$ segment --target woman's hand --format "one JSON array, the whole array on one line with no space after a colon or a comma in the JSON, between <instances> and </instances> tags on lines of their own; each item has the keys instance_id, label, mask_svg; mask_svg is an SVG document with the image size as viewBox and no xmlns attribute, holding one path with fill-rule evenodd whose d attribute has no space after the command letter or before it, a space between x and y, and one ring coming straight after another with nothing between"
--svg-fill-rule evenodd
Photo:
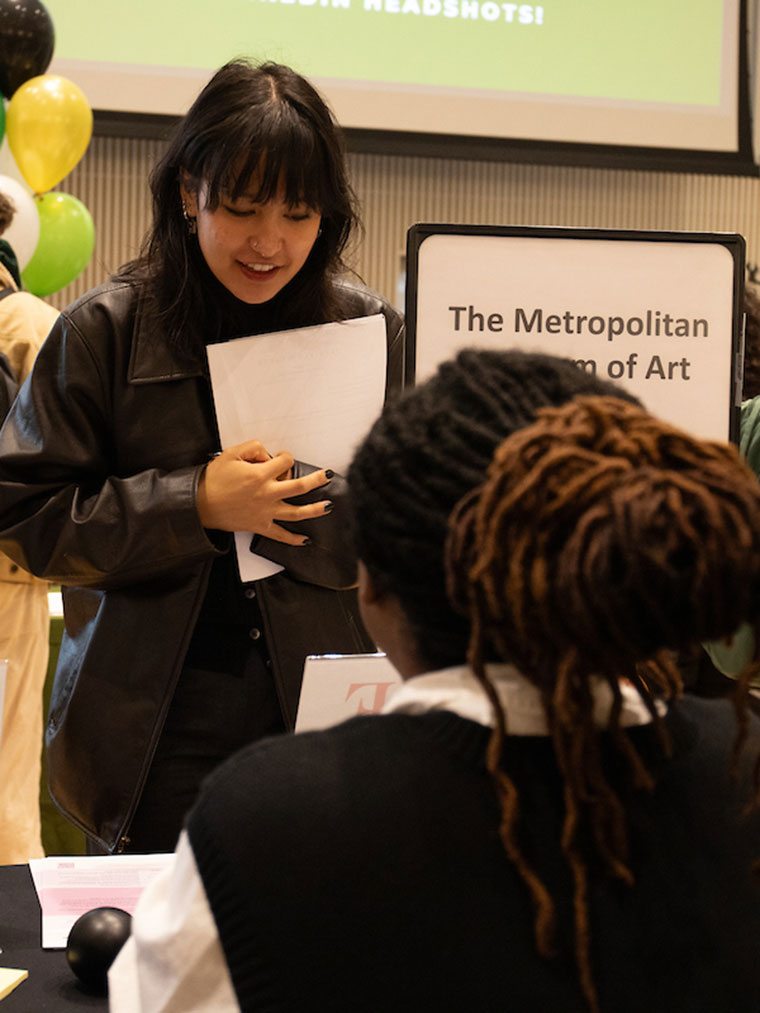
<instances>
[{"instance_id":1,"label":"woman's hand","mask_svg":"<svg viewBox=\"0 0 760 1013\"><path fill-rule=\"evenodd\" d=\"M320 470L298 479L287 478L294 463L293 455L284 451L271 458L260 441L252 440L225 450L208 464L200 480L197 496L197 505L201 523L207 528L229 531L248 531L277 541L296 546L304 544L308 538L281 527L276 521L299 521L322 516L333 507L329 500L299 506L283 502L287 499L307 493L329 482L332 473Z\"/></svg>"}]
</instances>

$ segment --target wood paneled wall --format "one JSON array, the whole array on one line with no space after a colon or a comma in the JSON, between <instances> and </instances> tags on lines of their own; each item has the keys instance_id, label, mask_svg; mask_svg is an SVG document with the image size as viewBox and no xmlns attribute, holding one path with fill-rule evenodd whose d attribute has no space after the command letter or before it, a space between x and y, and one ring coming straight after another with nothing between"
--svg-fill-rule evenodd
<instances>
[{"instance_id":1,"label":"wood paneled wall","mask_svg":"<svg viewBox=\"0 0 760 1013\"><path fill-rule=\"evenodd\" d=\"M366 282L396 304L407 228L418 221L659 229L739 232L746 237L748 264L760 264L760 178L501 163L386 155L352 154L350 160L352 179L362 204L367 236L354 253L352 264ZM147 179L151 167L163 149L163 141L95 137L83 159L59 188L78 197L89 208L96 226L96 245L92 261L80 278L49 299L60 307L107 278L112 271L136 253L151 215Z\"/></svg>"}]
</instances>

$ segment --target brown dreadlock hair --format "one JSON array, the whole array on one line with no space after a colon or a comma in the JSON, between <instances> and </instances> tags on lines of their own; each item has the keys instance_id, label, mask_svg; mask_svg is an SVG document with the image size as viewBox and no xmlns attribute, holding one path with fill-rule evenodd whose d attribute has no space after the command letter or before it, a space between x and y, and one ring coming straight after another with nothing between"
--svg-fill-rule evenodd
<instances>
[{"instance_id":1,"label":"brown dreadlock hair","mask_svg":"<svg viewBox=\"0 0 760 1013\"><path fill-rule=\"evenodd\" d=\"M591 967L588 892L590 851L596 854L611 875L631 886L624 807L603 770L599 733L593 721L594 684L607 684L613 700L607 731L629 765L634 787L652 788L652 779L620 723L622 677L634 684L653 717L666 752L670 746L654 697L677 698L683 686L671 652L694 642L729 635L742 620L757 616L760 584L760 484L732 446L700 440L656 419L637 406L609 396L581 396L563 406L541 408L534 423L508 437L497 449L484 482L462 498L451 515L445 554L448 593L455 609L466 618L470 632L467 661L493 704L496 720L486 759L502 807L500 831L505 850L527 885L534 903L536 943L541 955L551 956L555 917L553 900L518 844L519 796L503 760L506 735L505 716L485 664L497 658L511 662L539 690L564 789L565 808L561 847L573 876L575 947L581 987L591 1010L600 1008ZM746 730L748 684L760 668L756 661L741 675L735 700L739 724L734 760Z\"/></svg>"}]
</instances>

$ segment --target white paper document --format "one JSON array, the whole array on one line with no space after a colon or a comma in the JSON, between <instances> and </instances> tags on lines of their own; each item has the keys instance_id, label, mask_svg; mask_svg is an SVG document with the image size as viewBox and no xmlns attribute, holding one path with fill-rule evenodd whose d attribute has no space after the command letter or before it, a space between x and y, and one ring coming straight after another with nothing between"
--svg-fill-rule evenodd
<instances>
[{"instance_id":1,"label":"white paper document","mask_svg":"<svg viewBox=\"0 0 760 1013\"><path fill-rule=\"evenodd\" d=\"M41 944L43 948L65 948L70 930L79 916L94 908L108 906L120 908L132 914L142 891L149 882L171 862L173 853L142 855L66 856L49 857L30 861L29 866L41 908L42 918Z\"/></svg>"},{"instance_id":2,"label":"white paper document","mask_svg":"<svg viewBox=\"0 0 760 1013\"><path fill-rule=\"evenodd\" d=\"M385 318L378 314L357 319L232 340L208 346L207 350L217 423L223 449L253 439L259 439L271 455L287 449L298 461L344 474L356 447L379 414L384 401L387 359ZM250 552L251 533L238 533L235 537L241 581L259 580L283 568Z\"/></svg>"},{"instance_id":3,"label":"white paper document","mask_svg":"<svg viewBox=\"0 0 760 1013\"><path fill-rule=\"evenodd\" d=\"M333 655L311 656L306 658L301 692L295 726L295 732L325 728L355 716L378 713L402 683L400 675L383 653L360 655Z\"/></svg>"},{"instance_id":4,"label":"white paper document","mask_svg":"<svg viewBox=\"0 0 760 1013\"><path fill-rule=\"evenodd\" d=\"M22 969L0 967L0 999L4 998L8 995L22 982L28 978L28 970Z\"/></svg>"}]
</instances>

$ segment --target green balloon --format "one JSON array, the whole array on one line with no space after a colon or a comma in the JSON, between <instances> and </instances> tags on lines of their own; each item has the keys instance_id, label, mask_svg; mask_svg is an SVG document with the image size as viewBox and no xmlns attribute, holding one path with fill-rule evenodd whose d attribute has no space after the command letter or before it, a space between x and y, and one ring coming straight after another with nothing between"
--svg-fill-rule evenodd
<instances>
[{"instance_id":1,"label":"green balloon","mask_svg":"<svg viewBox=\"0 0 760 1013\"><path fill-rule=\"evenodd\" d=\"M78 199L68 194L57 192L49 192L35 199L40 219L39 240L31 258L21 275L25 288L33 294L42 297L58 291L75 279L89 263L94 247L94 225L89 211Z\"/></svg>"}]
</instances>

